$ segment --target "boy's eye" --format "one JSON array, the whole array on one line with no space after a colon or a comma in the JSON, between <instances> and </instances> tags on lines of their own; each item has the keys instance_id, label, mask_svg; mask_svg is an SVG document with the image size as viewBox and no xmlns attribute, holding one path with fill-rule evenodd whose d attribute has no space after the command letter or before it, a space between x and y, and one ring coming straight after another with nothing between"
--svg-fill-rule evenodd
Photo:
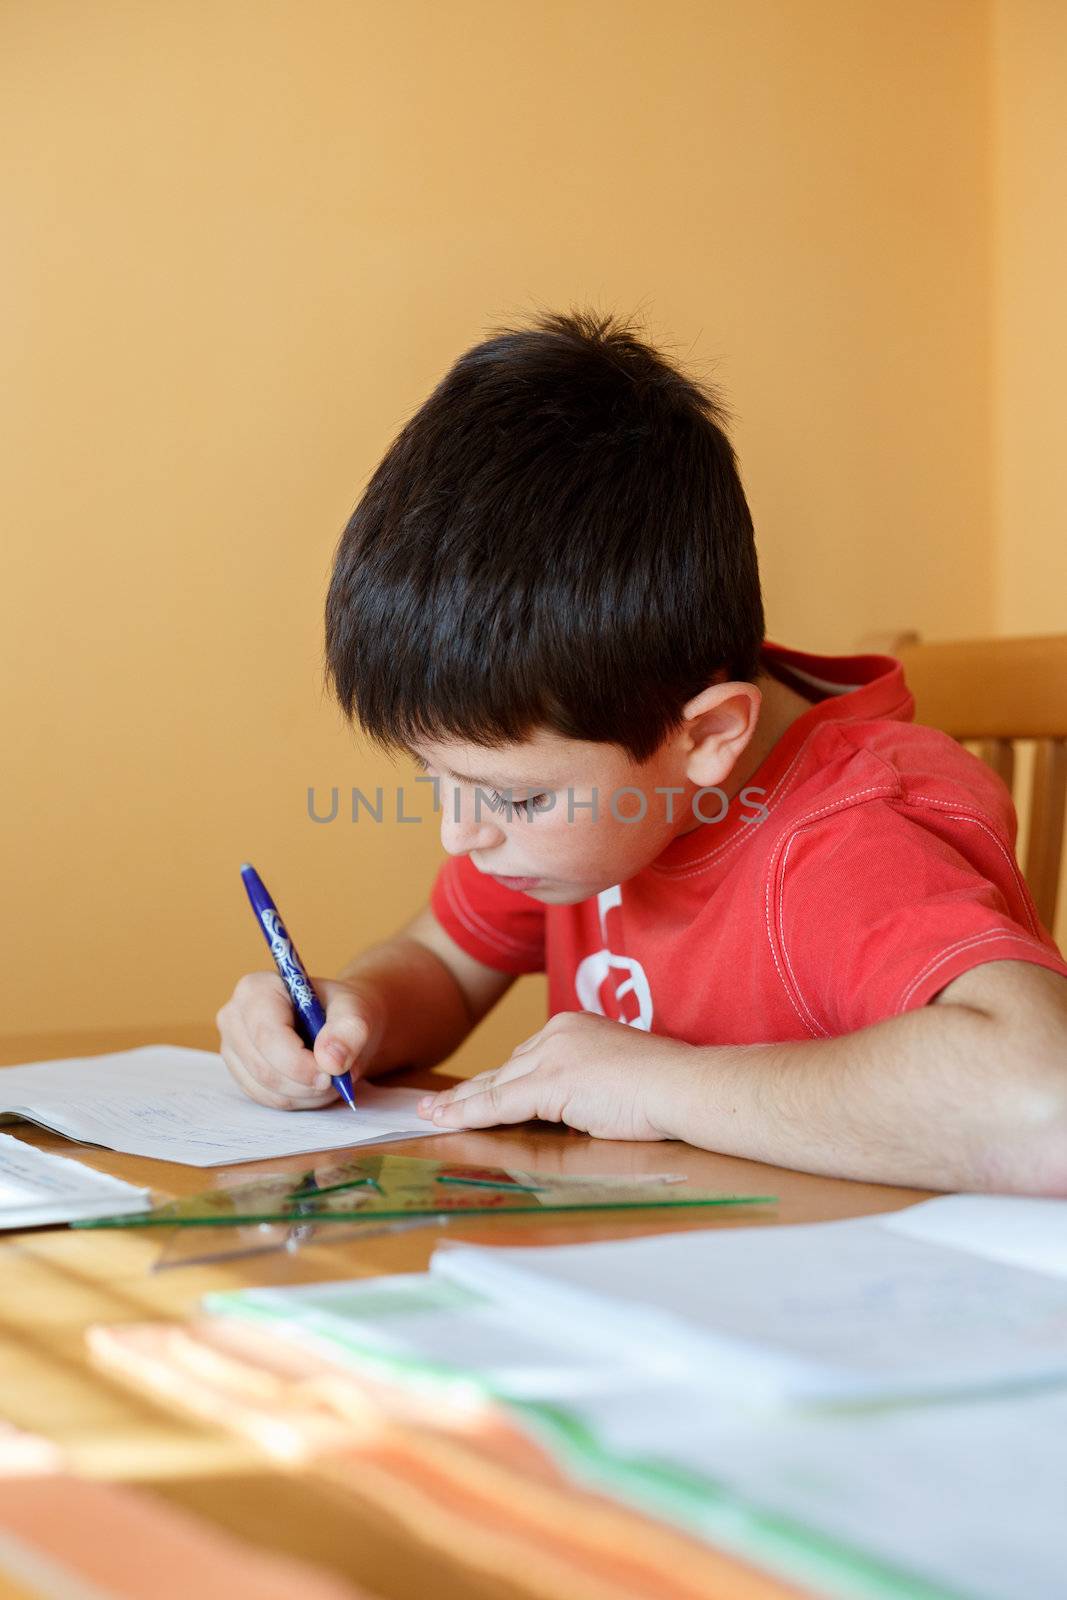
<instances>
[{"instance_id":1,"label":"boy's eye","mask_svg":"<svg viewBox=\"0 0 1067 1600\"><path fill-rule=\"evenodd\" d=\"M552 797L547 793L539 794L520 800L501 794L497 791L492 791L490 797L490 804L494 811L504 809L510 804L512 810L529 819L535 812L545 809Z\"/></svg>"},{"instance_id":2,"label":"boy's eye","mask_svg":"<svg viewBox=\"0 0 1067 1600\"><path fill-rule=\"evenodd\" d=\"M552 794L548 792L539 793L521 800L516 799L509 794L494 790L489 791L479 790L493 812L506 811L510 804L511 811L529 820L536 813L552 806ZM424 772L429 772L429 763L422 757L412 754L413 762L418 769Z\"/></svg>"}]
</instances>

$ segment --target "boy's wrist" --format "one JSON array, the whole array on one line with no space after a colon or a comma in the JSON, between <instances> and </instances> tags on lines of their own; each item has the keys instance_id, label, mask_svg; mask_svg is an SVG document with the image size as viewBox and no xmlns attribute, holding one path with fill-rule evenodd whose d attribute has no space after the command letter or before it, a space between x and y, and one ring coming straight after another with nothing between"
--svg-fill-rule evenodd
<instances>
[{"instance_id":1,"label":"boy's wrist","mask_svg":"<svg viewBox=\"0 0 1067 1600\"><path fill-rule=\"evenodd\" d=\"M674 1139L711 1149L719 1148L718 1140L739 1115L745 1121L747 1109L745 1097L758 1070L756 1061L740 1062L741 1055L765 1055L765 1046L684 1045L684 1054L674 1070L657 1079L656 1105L648 1111L649 1119L663 1138Z\"/></svg>"},{"instance_id":2,"label":"boy's wrist","mask_svg":"<svg viewBox=\"0 0 1067 1600\"><path fill-rule=\"evenodd\" d=\"M649 1100L645 1113L650 1124L661 1138L693 1143L702 1142L695 1131L708 1119L708 1073L714 1064L705 1058L711 1053L707 1048L670 1041L678 1051L677 1057L663 1062L667 1070L649 1075Z\"/></svg>"}]
</instances>

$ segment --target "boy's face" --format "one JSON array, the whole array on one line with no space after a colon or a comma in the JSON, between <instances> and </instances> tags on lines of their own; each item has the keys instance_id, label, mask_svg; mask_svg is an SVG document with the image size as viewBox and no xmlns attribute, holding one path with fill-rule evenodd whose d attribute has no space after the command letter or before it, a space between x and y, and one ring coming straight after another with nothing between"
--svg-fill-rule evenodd
<instances>
[{"instance_id":1,"label":"boy's face","mask_svg":"<svg viewBox=\"0 0 1067 1600\"><path fill-rule=\"evenodd\" d=\"M520 743L490 748L466 743L420 741L412 753L438 783L442 844L451 855L469 855L476 869L547 904L575 904L633 876L652 862L675 836L699 824L691 802L700 785L721 781L693 760L693 736L687 730L668 738L652 756L639 764L619 746L569 739L546 729ZM717 801L713 795L705 804L714 816Z\"/></svg>"}]
</instances>

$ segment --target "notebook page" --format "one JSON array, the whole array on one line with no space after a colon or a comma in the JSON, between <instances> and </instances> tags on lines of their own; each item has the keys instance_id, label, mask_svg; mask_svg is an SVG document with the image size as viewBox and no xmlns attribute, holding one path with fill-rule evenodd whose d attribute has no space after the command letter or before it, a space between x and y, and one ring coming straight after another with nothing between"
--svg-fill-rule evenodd
<instances>
[{"instance_id":1,"label":"notebook page","mask_svg":"<svg viewBox=\"0 0 1067 1600\"><path fill-rule=\"evenodd\" d=\"M136 1187L70 1159L41 1151L13 1136L0 1133L0 1229L9 1230L108 1215L117 1215L141 1211L150 1205L150 1191Z\"/></svg>"},{"instance_id":2,"label":"notebook page","mask_svg":"<svg viewBox=\"0 0 1067 1600\"><path fill-rule=\"evenodd\" d=\"M271 1109L252 1101L234 1084L220 1056L214 1053L163 1045L154 1045L116 1054L17 1066L0 1070L0 1110L18 1114L69 1138L132 1154L203 1167L360 1146L447 1132L417 1116L418 1090L356 1084L357 1113L339 1102L323 1110L292 1112Z\"/></svg>"},{"instance_id":3,"label":"notebook page","mask_svg":"<svg viewBox=\"0 0 1067 1600\"><path fill-rule=\"evenodd\" d=\"M941 1196L880 1218L881 1225L896 1233L1033 1270L1067 1278L1067 1200L1009 1195L961 1194Z\"/></svg>"}]
</instances>

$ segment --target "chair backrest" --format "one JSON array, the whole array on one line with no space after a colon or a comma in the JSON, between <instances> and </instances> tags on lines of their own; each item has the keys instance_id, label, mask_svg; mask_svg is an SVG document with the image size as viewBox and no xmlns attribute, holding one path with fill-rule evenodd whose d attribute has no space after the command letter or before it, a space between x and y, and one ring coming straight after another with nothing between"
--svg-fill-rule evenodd
<instances>
[{"instance_id":1,"label":"chair backrest","mask_svg":"<svg viewBox=\"0 0 1067 1600\"><path fill-rule=\"evenodd\" d=\"M999 638L965 642L923 643L914 632L864 642L864 648L877 648L900 659L916 703L916 720L976 746L976 751L1014 791L1016 740L1036 742L1030 798L1028 842L1024 873L1043 925L1051 930L1055 922L1067 804L1067 637Z\"/></svg>"}]
</instances>

